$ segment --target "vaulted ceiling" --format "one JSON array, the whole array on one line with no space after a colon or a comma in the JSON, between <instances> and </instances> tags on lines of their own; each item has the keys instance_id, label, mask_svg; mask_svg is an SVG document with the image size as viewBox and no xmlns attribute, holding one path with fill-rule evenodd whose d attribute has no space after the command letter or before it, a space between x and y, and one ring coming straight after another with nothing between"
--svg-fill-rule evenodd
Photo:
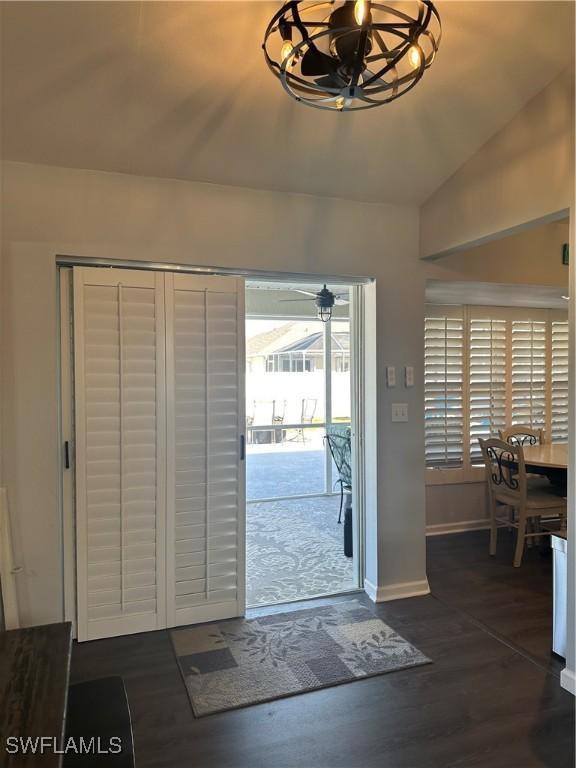
<instances>
[{"instance_id":1,"label":"vaulted ceiling","mask_svg":"<svg viewBox=\"0 0 576 768\"><path fill-rule=\"evenodd\" d=\"M443 23L443 40L436 62L413 91L392 104L361 113L324 113L290 101L264 63L260 42L267 22L279 3L234 1L227 2L2 2L2 154L6 159L381 202L418 203L424 200L532 97L573 61L573 2L474 2L436 1Z\"/></svg>"}]
</instances>

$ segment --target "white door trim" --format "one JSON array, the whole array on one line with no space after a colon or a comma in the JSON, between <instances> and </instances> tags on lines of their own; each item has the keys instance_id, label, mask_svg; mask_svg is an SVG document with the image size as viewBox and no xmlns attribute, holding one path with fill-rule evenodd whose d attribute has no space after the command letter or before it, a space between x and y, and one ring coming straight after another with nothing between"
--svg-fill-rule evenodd
<instances>
[{"instance_id":1,"label":"white door trim","mask_svg":"<svg viewBox=\"0 0 576 768\"><path fill-rule=\"evenodd\" d=\"M63 602L63 619L72 623L73 634L76 638L76 597L75 532L74 493L75 481L74 396L74 384L72 366L73 355L72 294L72 268L60 268L59 273L58 289L60 336L59 374L60 392L60 432L59 436L60 458L60 487L62 518L61 522L62 528Z\"/></svg>"}]
</instances>

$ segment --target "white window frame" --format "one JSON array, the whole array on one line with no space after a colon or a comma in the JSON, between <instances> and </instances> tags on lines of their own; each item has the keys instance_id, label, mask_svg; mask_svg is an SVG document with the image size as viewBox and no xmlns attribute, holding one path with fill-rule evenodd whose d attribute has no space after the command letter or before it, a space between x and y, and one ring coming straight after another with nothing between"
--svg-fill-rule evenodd
<instances>
[{"instance_id":1,"label":"white window frame","mask_svg":"<svg viewBox=\"0 0 576 768\"><path fill-rule=\"evenodd\" d=\"M471 305L426 305L425 317L461 318L463 322L463 387L462 398L463 420L463 462L461 467L426 467L425 478L426 485L438 485L476 483L484 481L484 467L471 464L470 447L470 323L471 319L498 319L507 321L507 338L511 339L511 323L516 320L546 321L546 347L548 376L546 382L546 409L544 430L547 436L551 435L552 413L551 407L552 401L552 329L554 321L568 322L568 312L562 310L539 308L502 307ZM509 342L506 354L507 369L506 424L512 424L511 399L512 384L511 375L511 346Z\"/></svg>"}]
</instances>

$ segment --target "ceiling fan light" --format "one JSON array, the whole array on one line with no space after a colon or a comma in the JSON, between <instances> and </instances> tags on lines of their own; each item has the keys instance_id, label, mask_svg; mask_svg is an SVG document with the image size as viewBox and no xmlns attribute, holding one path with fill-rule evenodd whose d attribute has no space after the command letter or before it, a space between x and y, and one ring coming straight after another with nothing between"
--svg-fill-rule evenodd
<instances>
[{"instance_id":1,"label":"ceiling fan light","mask_svg":"<svg viewBox=\"0 0 576 768\"><path fill-rule=\"evenodd\" d=\"M418 69L421 65L423 57L421 48L417 44L413 44L408 51L408 59L410 66L414 69Z\"/></svg>"},{"instance_id":2,"label":"ceiling fan light","mask_svg":"<svg viewBox=\"0 0 576 768\"><path fill-rule=\"evenodd\" d=\"M290 58L293 54L294 48L292 43L290 40L286 40L283 44L281 48L281 58L282 62Z\"/></svg>"},{"instance_id":3,"label":"ceiling fan light","mask_svg":"<svg viewBox=\"0 0 576 768\"><path fill-rule=\"evenodd\" d=\"M432 0L419 0L417 12L410 13L403 2L390 0L385 5L367 0L331 0L327 17L325 4L303 0L287 0L272 18L265 32L263 46L266 63L288 94L298 102L324 110L345 111L373 108L398 98L416 85L433 62L441 37L440 18ZM298 34L297 43L291 43L293 31Z\"/></svg>"},{"instance_id":4,"label":"ceiling fan light","mask_svg":"<svg viewBox=\"0 0 576 768\"><path fill-rule=\"evenodd\" d=\"M356 0L354 10L354 16L357 24L360 26L363 24L367 17L368 13L368 0Z\"/></svg>"}]
</instances>

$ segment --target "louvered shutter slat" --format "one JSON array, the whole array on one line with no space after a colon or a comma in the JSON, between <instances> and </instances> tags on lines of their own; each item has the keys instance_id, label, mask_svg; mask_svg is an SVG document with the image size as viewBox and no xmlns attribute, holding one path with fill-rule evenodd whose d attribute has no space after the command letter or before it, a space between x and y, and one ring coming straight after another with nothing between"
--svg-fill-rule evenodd
<instances>
[{"instance_id":1,"label":"louvered shutter slat","mask_svg":"<svg viewBox=\"0 0 576 768\"><path fill-rule=\"evenodd\" d=\"M169 608L168 621L171 626L239 615L243 598L240 570L242 566L244 541L240 528L243 483L238 458L243 393L239 377L239 338L242 331L238 318L239 284L235 280L215 278L198 280L192 277L175 276L167 287L167 302L172 305L174 339L172 369L167 378L173 378L173 415L169 418L168 439L173 456L173 469L169 482L174 499L173 535L174 551L168 562Z\"/></svg>"},{"instance_id":2,"label":"louvered shutter slat","mask_svg":"<svg viewBox=\"0 0 576 768\"><path fill-rule=\"evenodd\" d=\"M75 313L76 387L78 629L79 640L157 629L165 624L162 523L157 522L164 513L158 498L158 429L157 416L159 392L157 362L164 335L158 333L158 285L154 275L139 275L121 270L74 269Z\"/></svg>"},{"instance_id":3,"label":"louvered shutter slat","mask_svg":"<svg viewBox=\"0 0 576 768\"><path fill-rule=\"evenodd\" d=\"M425 321L425 457L427 467L457 467L462 465L463 459L463 320L443 317L427 317Z\"/></svg>"},{"instance_id":4,"label":"louvered shutter slat","mask_svg":"<svg viewBox=\"0 0 576 768\"><path fill-rule=\"evenodd\" d=\"M554 321L552 325L552 342L551 401L551 438L553 442L568 442L568 402L569 398L568 377L569 326L567 321Z\"/></svg>"},{"instance_id":5,"label":"louvered shutter slat","mask_svg":"<svg viewBox=\"0 0 576 768\"><path fill-rule=\"evenodd\" d=\"M488 438L506 425L506 320L471 318L469 328L469 403L470 455L472 463L478 462L481 458L478 438Z\"/></svg>"},{"instance_id":6,"label":"louvered shutter slat","mask_svg":"<svg viewBox=\"0 0 576 768\"><path fill-rule=\"evenodd\" d=\"M545 426L546 414L546 321L514 320L512 324L512 424L525 424L534 428L540 428Z\"/></svg>"}]
</instances>

